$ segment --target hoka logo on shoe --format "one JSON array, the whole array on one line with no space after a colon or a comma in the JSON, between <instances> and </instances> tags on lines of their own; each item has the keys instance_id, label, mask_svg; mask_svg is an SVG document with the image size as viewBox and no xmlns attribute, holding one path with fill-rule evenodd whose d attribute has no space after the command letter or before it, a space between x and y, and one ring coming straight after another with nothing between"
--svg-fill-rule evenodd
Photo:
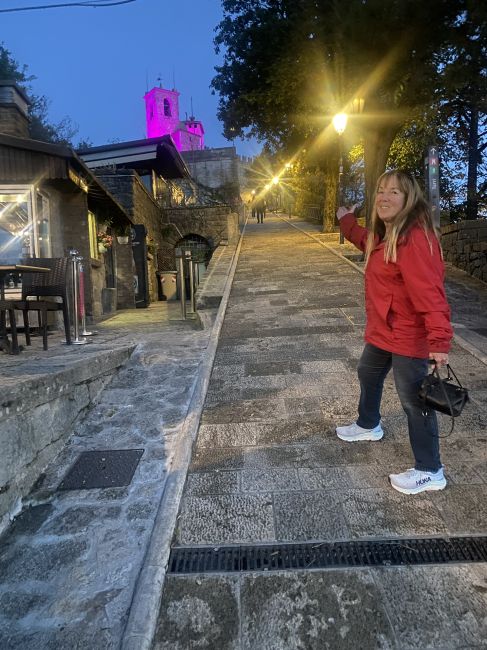
<instances>
[{"instance_id":1,"label":"hoka logo on shoe","mask_svg":"<svg viewBox=\"0 0 487 650\"><path fill-rule=\"evenodd\" d=\"M427 476L429 477L425 477L415 482L418 487L427 483L431 481L431 477Z\"/></svg>"}]
</instances>

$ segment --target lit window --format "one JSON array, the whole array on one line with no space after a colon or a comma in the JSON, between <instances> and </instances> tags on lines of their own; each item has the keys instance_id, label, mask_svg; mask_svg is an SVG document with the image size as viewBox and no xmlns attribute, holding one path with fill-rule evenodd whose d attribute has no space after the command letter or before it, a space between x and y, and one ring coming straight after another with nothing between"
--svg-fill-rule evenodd
<instances>
[{"instance_id":1,"label":"lit window","mask_svg":"<svg viewBox=\"0 0 487 650\"><path fill-rule=\"evenodd\" d=\"M33 218L32 186L0 186L0 263L17 263L24 258L36 256Z\"/></svg>"},{"instance_id":2,"label":"lit window","mask_svg":"<svg viewBox=\"0 0 487 650\"><path fill-rule=\"evenodd\" d=\"M97 227L95 214L89 211L88 214L89 243L90 247L90 257L94 259L98 259L99 255L97 237Z\"/></svg>"}]
</instances>

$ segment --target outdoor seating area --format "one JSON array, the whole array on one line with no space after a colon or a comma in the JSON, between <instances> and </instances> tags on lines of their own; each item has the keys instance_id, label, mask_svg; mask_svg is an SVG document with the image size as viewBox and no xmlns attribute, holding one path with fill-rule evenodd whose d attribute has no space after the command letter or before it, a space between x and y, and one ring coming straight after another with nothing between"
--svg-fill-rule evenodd
<instances>
[{"instance_id":1,"label":"outdoor seating area","mask_svg":"<svg viewBox=\"0 0 487 650\"><path fill-rule=\"evenodd\" d=\"M17 311L22 312L23 320L23 331L26 345L31 346L31 322L29 318L29 312L37 312L37 327L42 336L43 348L45 352L48 348L48 313L62 311L66 343L71 344L70 318L69 313L68 280L69 258L48 258L26 259L23 264L0 265L0 284L1 288L0 303L0 349L7 353L16 355L22 351L18 338ZM5 286L7 278L15 285L12 289Z\"/></svg>"}]
</instances>

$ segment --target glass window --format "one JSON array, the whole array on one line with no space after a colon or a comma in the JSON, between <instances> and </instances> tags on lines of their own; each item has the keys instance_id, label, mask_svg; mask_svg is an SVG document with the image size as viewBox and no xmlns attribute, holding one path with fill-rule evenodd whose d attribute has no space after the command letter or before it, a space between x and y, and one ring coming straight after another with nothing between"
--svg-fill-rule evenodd
<instances>
[{"instance_id":1,"label":"glass window","mask_svg":"<svg viewBox=\"0 0 487 650\"><path fill-rule=\"evenodd\" d=\"M26 257L36 256L34 224L32 213L32 187L24 187L0 186L0 262L6 264L17 263Z\"/></svg>"},{"instance_id":2,"label":"glass window","mask_svg":"<svg viewBox=\"0 0 487 650\"><path fill-rule=\"evenodd\" d=\"M169 117L171 117L171 110L170 103L168 99L164 99L163 106L164 104L164 116Z\"/></svg>"},{"instance_id":3,"label":"glass window","mask_svg":"<svg viewBox=\"0 0 487 650\"><path fill-rule=\"evenodd\" d=\"M32 186L14 186L0 185L0 262L6 264L18 263L23 259L31 257L51 257L50 211L48 198Z\"/></svg>"}]
</instances>

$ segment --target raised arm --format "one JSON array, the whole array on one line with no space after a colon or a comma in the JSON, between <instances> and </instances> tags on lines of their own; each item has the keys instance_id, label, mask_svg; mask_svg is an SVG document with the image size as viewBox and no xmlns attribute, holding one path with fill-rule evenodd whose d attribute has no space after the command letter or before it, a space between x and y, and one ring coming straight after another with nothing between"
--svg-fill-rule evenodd
<instances>
[{"instance_id":1,"label":"raised arm","mask_svg":"<svg viewBox=\"0 0 487 650\"><path fill-rule=\"evenodd\" d=\"M368 230L358 224L357 220L353 212L353 208L339 207L337 211L337 217L339 221L340 229L346 239L353 243L357 248L363 252L365 251L366 244L368 236Z\"/></svg>"}]
</instances>

